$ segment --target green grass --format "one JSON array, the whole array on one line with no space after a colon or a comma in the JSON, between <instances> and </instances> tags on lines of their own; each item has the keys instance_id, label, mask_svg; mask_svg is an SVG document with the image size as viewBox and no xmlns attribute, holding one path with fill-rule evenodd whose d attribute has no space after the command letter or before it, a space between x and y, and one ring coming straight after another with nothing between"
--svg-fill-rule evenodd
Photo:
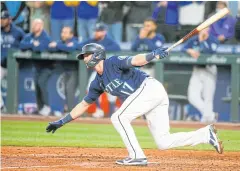
<instances>
[{"instance_id":1,"label":"green grass","mask_svg":"<svg viewBox=\"0 0 240 171\"><path fill-rule=\"evenodd\" d=\"M8 121L4 120L1 125L2 131L1 138L1 142L3 146L60 146L83 147L124 147L120 137L112 125L94 124L89 124L71 123L58 130L57 130L55 134L47 134L45 131L45 127L47 126L47 122L12 121ZM240 131L224 130L219 130L220 139L224 141L225 151L240 151ZM156 148L154 141L147 127L143 126L134 126L138 139L140 143L143 148ZM212 150L212 146L206 144L193 147L185 147L180 149L207 150ZM170 132L190 131L194 129L172 128Z\"/></svg>"}]
</instances>

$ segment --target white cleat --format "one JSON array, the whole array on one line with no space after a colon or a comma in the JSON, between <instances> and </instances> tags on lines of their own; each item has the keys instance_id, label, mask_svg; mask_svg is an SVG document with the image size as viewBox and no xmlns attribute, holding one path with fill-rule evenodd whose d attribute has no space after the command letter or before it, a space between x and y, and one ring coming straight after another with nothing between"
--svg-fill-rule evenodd
<instances>
[{"instance_id":1,"label":"white cleat","mask_svg":"<svg viewBox=\"0 0 240 171\"><path fill-rule=\"evenodd\" d=\"M220 142L217 136L217 131L214 124L210 124L212 125L209 125L209 130L210 134L209 143L210 144L214 147L219 154L222 154L223 152L223 145L221 141Z\"/></svg>"},{"instance_id":2,"label":"white cleat","mask_svg":"<svg viewBox=\"0 0 240 171\"><path fill-rule=\"evenodd\" d=\"M127 158L121 160L117 160L116 163L117 164L121 165L134 166L146 166L148 163L146 158L143 158L135 159L127 157Z\"/></svg>"}]
</instances>

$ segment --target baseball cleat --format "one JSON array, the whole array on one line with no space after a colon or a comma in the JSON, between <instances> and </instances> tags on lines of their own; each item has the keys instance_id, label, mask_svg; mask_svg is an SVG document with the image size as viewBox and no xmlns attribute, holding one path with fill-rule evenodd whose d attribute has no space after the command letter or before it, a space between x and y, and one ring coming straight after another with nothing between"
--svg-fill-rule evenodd
<instances>
[{"instance_id":1,"label":"baseball cleat","mask_svg":"<svg viewBox=\"0 0 240 171\"><path fill-rule=\"evenodd\" d=\"M209 143L214 147L219 154L222 154L223 152L223 146L221 140L220 142L217 136L217 131L214 124L210 124L212 125L209 125L209 129L210 135Z\"/></svg>"},{"instance_id":2,"label":"baseball cleat","mask_svg":"<svg viewBox=\"0 0 240 171\"><path fill-rule=\"evenodd\" d=\"M146 166L148 163L146 158L143 158L135 159L127 157L127 158L121 160L117 160L116 163L117 164L121 165L136 166Z\"/></svg>"}]
</instances>

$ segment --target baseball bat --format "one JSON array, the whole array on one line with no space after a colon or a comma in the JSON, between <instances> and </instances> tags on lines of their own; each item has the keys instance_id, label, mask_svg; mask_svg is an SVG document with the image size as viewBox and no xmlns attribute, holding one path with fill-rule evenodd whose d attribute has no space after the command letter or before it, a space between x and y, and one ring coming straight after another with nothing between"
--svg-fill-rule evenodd
<instances>
[{"instance_id":1,"label":"baseball bat","mask_svg":"<svg viewBox=\"0 0 240 171\"><path fill-rule=\"evenodd\" d=\"M168 52L174 48L175 47L184 42L193 36L197 34L202 30L206 28L223 17L229 13L229 9L227 8L225 8L221 10L209 18L193 30L177 42L171 46L166 50Z\"/></svg>"}]
</instances>

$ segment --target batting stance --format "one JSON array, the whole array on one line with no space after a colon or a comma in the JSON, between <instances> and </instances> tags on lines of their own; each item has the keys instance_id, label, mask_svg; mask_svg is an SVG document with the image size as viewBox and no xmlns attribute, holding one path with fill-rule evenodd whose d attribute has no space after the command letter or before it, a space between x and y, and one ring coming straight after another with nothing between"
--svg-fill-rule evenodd
<instances>
[{"instance_id":1,"label":"batting stance","mask_svg":"<svg viewBox=\"0 0 240 171\"><path fill-rule=\"evenodd\" d=\"M168 96L162 84L155 79L149 76L135 67L145 65L157 57L164 58L169 54L163 48L159 48L147 54L139 54L135 56L113 56L107 59L104 48L98 44L93 43L84 45L81 52L77 57L78 59L83 60L88 68L92 68L98 73L91 84L88 93L80 103L67 115L58 121L50 122L45 131L54 133L57 129L69 122L77 118L85 112L91 103L92 103L105 91L120 98L124 101L121 107L111 116L111 120L115 128L119 133L129 153L128 157L124 159L116 161L117 164L124 165L147 165L147 159L142 149L139 144L131 125L131 121L140 116L145 115L148 123L148 126L152 134L159 149L167 149L189 145L193 146L202 143L209 143L215 148L218 153L222 153L222 144L218 140L216 131L213 125L209 125L203 128L190 132L185 132L170 134L169 118L168 111L169 101Z\"/></svg>"}]
</instances>

